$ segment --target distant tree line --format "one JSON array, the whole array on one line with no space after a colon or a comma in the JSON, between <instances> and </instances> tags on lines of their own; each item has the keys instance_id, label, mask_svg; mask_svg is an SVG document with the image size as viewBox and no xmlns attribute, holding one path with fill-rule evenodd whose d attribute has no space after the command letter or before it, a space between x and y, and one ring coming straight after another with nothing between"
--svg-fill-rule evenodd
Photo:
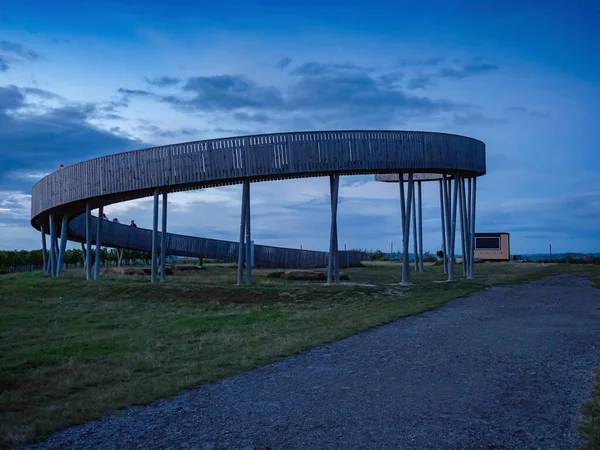
<instances>
[{"instance_id":1,"label":"distant tree line","mask_svg":"<svg viewBox=\"0 0 600 450\"><path fill-rule=\"evenodd\" d=\"M600 264L600 256L596 254L569 254L567 255L555 256L551 258L532 258L527 256L523 257L519 255L513 255L511 259L517 261L529 262L544 263L578 264Z\"/></svg>"},{"instance_id":2,"label":"distant tree line","mask_svg":"<svg viewBox=\"0 0 600 450\"><path fill-rule=\"evenodd\" d=\"M402 252L386 253L379 249L373 250L354 249L350 249L349 251L356 252L361 252L361 261L400 261L402 258ZM434 262L437 260L436 256L428 252L424 252L423 257L424 262Z\"/></svg>"},{"instance_id":3,"label":"distant tree line","mask_svg":"<svg viewBox=\"0 0 600 450\"><path fill-rule=\"evenodd\" d=\"M29 251L24 250L16 251L0 251L0 272L11 272L16 271L41 269L43 262L43 258L42 249ZM143 265L150 264L151 258L151 252L145 251L123 250L122 265ZM65 252L65 263L67 267L72 266L83 266L83 252L79 249L72 249ZM116 265L119 259L119 255L116 249L112 249L102 248L100 257L102 265ZM95 261L95 250L92 248L92 261Z\"/></svg>"}]
</instances>

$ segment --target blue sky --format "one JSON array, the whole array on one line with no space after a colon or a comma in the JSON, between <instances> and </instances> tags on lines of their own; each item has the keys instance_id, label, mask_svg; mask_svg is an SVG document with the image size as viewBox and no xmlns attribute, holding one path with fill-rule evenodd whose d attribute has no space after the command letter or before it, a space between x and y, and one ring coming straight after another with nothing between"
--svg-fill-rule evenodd
<instances>
[{"instance_id":1,"label":"blue sky","mask_svg":"<svg viewBox=\"0 0 600 450\"><path fill-rule=\"evenodd\" d=\"M128 2L60 2L10 2L0 13L0 249L39 248L39 236L29 225L29 193L35 181L61 164L70 164L96 156L146 146L241 134L298 130L371 128L432 130L463 134L483 140L487 144L488 174L479 181L477 231L510 231L513 253L545 252L551 243L555 252L600 251L600 57L599 6L593 2L419 2L347 1L342 4L312 1ZM328 248L328 180L320 178L255 184L252 190L254 237L257 243L319 249ZM340 246L387 249L401 245L398 185L373 182L373 177L343 177L340 190ZM238 222L241 188L236 186L172 195L170 231L235 240ZM441 245L437 185L424 188L425 250L436 251ZM106 207L108 215L149 227L151 220L148 199Z\"/></svg>"}]
</instances>

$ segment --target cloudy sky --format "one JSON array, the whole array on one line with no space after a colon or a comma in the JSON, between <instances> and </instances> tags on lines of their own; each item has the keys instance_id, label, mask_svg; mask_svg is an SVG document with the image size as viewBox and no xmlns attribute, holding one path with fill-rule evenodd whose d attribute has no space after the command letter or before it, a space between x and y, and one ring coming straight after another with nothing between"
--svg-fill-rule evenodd
<instances>
[{"instance_id":1,"label":"cloudy sky","mask_svg":"<svg viewBox=\"0 0 600 450\"><path fill-rule=\"evenodd\" d=\"M600 60L599 6L593 2L479 2L346 0L342 6L311 0L299 2L270 1L169 2L61 1L8 2L0 11L0 249L40 248L40 236L29 224L29 196L33 183L62 164L67 165L97 156L154 145L253 133L329 129L418 129L463 134L483 140L487 146L488 174L479 180L477 231L510 231L513 253L545 252L551 243L555 252L600 251ZM318 249L328 248L328 179L319 178L252 185L253 231L256 243ZM401 245L398 185L373 182L373 176L341 178L339 229L340 246L387 249ZM171 195L170 232L235 240L239 228L240 186ZM424 187L425 250L436 251L441 245L437 185ZM107 215L148 227L152 221L149 199L108 206Z\"/></svg>"}]
</instances>

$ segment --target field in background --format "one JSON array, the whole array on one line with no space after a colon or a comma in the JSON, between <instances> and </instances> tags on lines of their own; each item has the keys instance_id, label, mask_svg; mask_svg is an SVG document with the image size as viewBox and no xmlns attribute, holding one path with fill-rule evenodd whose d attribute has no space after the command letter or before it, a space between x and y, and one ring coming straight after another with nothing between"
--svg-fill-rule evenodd
<instances>
[{"instance_id":1,"label":"field in background","mask_svg":"<svg viewBox=\"0 0 600 450\"><path fill-rule=\"evenodd\" d=\"M461 280L461 266L457 267L458 282L452 283L433 283L444 278L441 266L427 266L423 274L411 273L415 284L410 287L399 287L400 264L382 262L345 270L351 282L376 284L377 286L333 286L267 278L268 271L254 270L255 286L234 286L236 270L232 265L207 265L207 270L173 275L166 284L150 285L148 277L104 279L98 282L84 282L81 271L72 270L60 279L51 279L38 273L3 274L0 282L0 446L14 446L39 439L59 429L112 413L128 405L143 404L194 386L246 371L318 345L346 337L368 328L438 307L453 299L496 285L520 283L567 271L587 274L600 288L600 267L538 264L476 264L476 281Z\"/></svg>"}]
</instances>

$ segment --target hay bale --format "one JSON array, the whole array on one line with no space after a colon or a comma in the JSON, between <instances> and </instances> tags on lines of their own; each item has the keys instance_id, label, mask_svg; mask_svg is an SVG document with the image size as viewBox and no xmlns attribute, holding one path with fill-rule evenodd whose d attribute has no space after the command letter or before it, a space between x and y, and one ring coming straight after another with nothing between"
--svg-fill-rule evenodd
<instances>
[{"instance_id":1,"label":"hay bale","mask_svg":"<svg viewBox=\"0 0 600 450\"><path fill-rule=\"evenodd\" d=\"M266 274L267 278L281 278L282 276L285 272L283 271L273 271L275 272L270 272Z\"/></svg>"},{"instance_id":2,"label":"hay bale","mask_svg":"<svg viewBox=\"0 0 600 450\"><path fill-rule=\"evenodd\" d=\"M103 270L102 273L103 276L134 276L145 275L144 267L111 267Z\"/></svg>"},{"instance_id":3,"label":"hay bale","mask_svg":"<svg viewBox=\"0 0 600 450\"><path fill-rule=\"evenodd\" d=\"M282 274L278 277L282 279L293 280L320 281L327 281L327 272L323 271L294 270L282 272ZM350 280L347 274L340 272L340 280Z\"/></svg>"},{"instance_id":4,"label":"hay bale","mask_svg":"<svg viewBox=\"0 0 600 450\"><path fill-rule=\"evenodd\" d=\"M177 272L197 271L206 270L205 266L201 266L194 264L178 264L174 266L173 265L173 270Z\"/></svg>"},{"instance_id":5,"label":"hay bale","mask_svg":"<svg viewBox=\"0 0 600 450\"><path fill-rule=\"evenodd\" d=\"M292 270L288 271L285 271L279 278L290 280L301 280L312 281L327 280L327 275L323 272L302 270Z\"/></svg>"}]
</instances>

